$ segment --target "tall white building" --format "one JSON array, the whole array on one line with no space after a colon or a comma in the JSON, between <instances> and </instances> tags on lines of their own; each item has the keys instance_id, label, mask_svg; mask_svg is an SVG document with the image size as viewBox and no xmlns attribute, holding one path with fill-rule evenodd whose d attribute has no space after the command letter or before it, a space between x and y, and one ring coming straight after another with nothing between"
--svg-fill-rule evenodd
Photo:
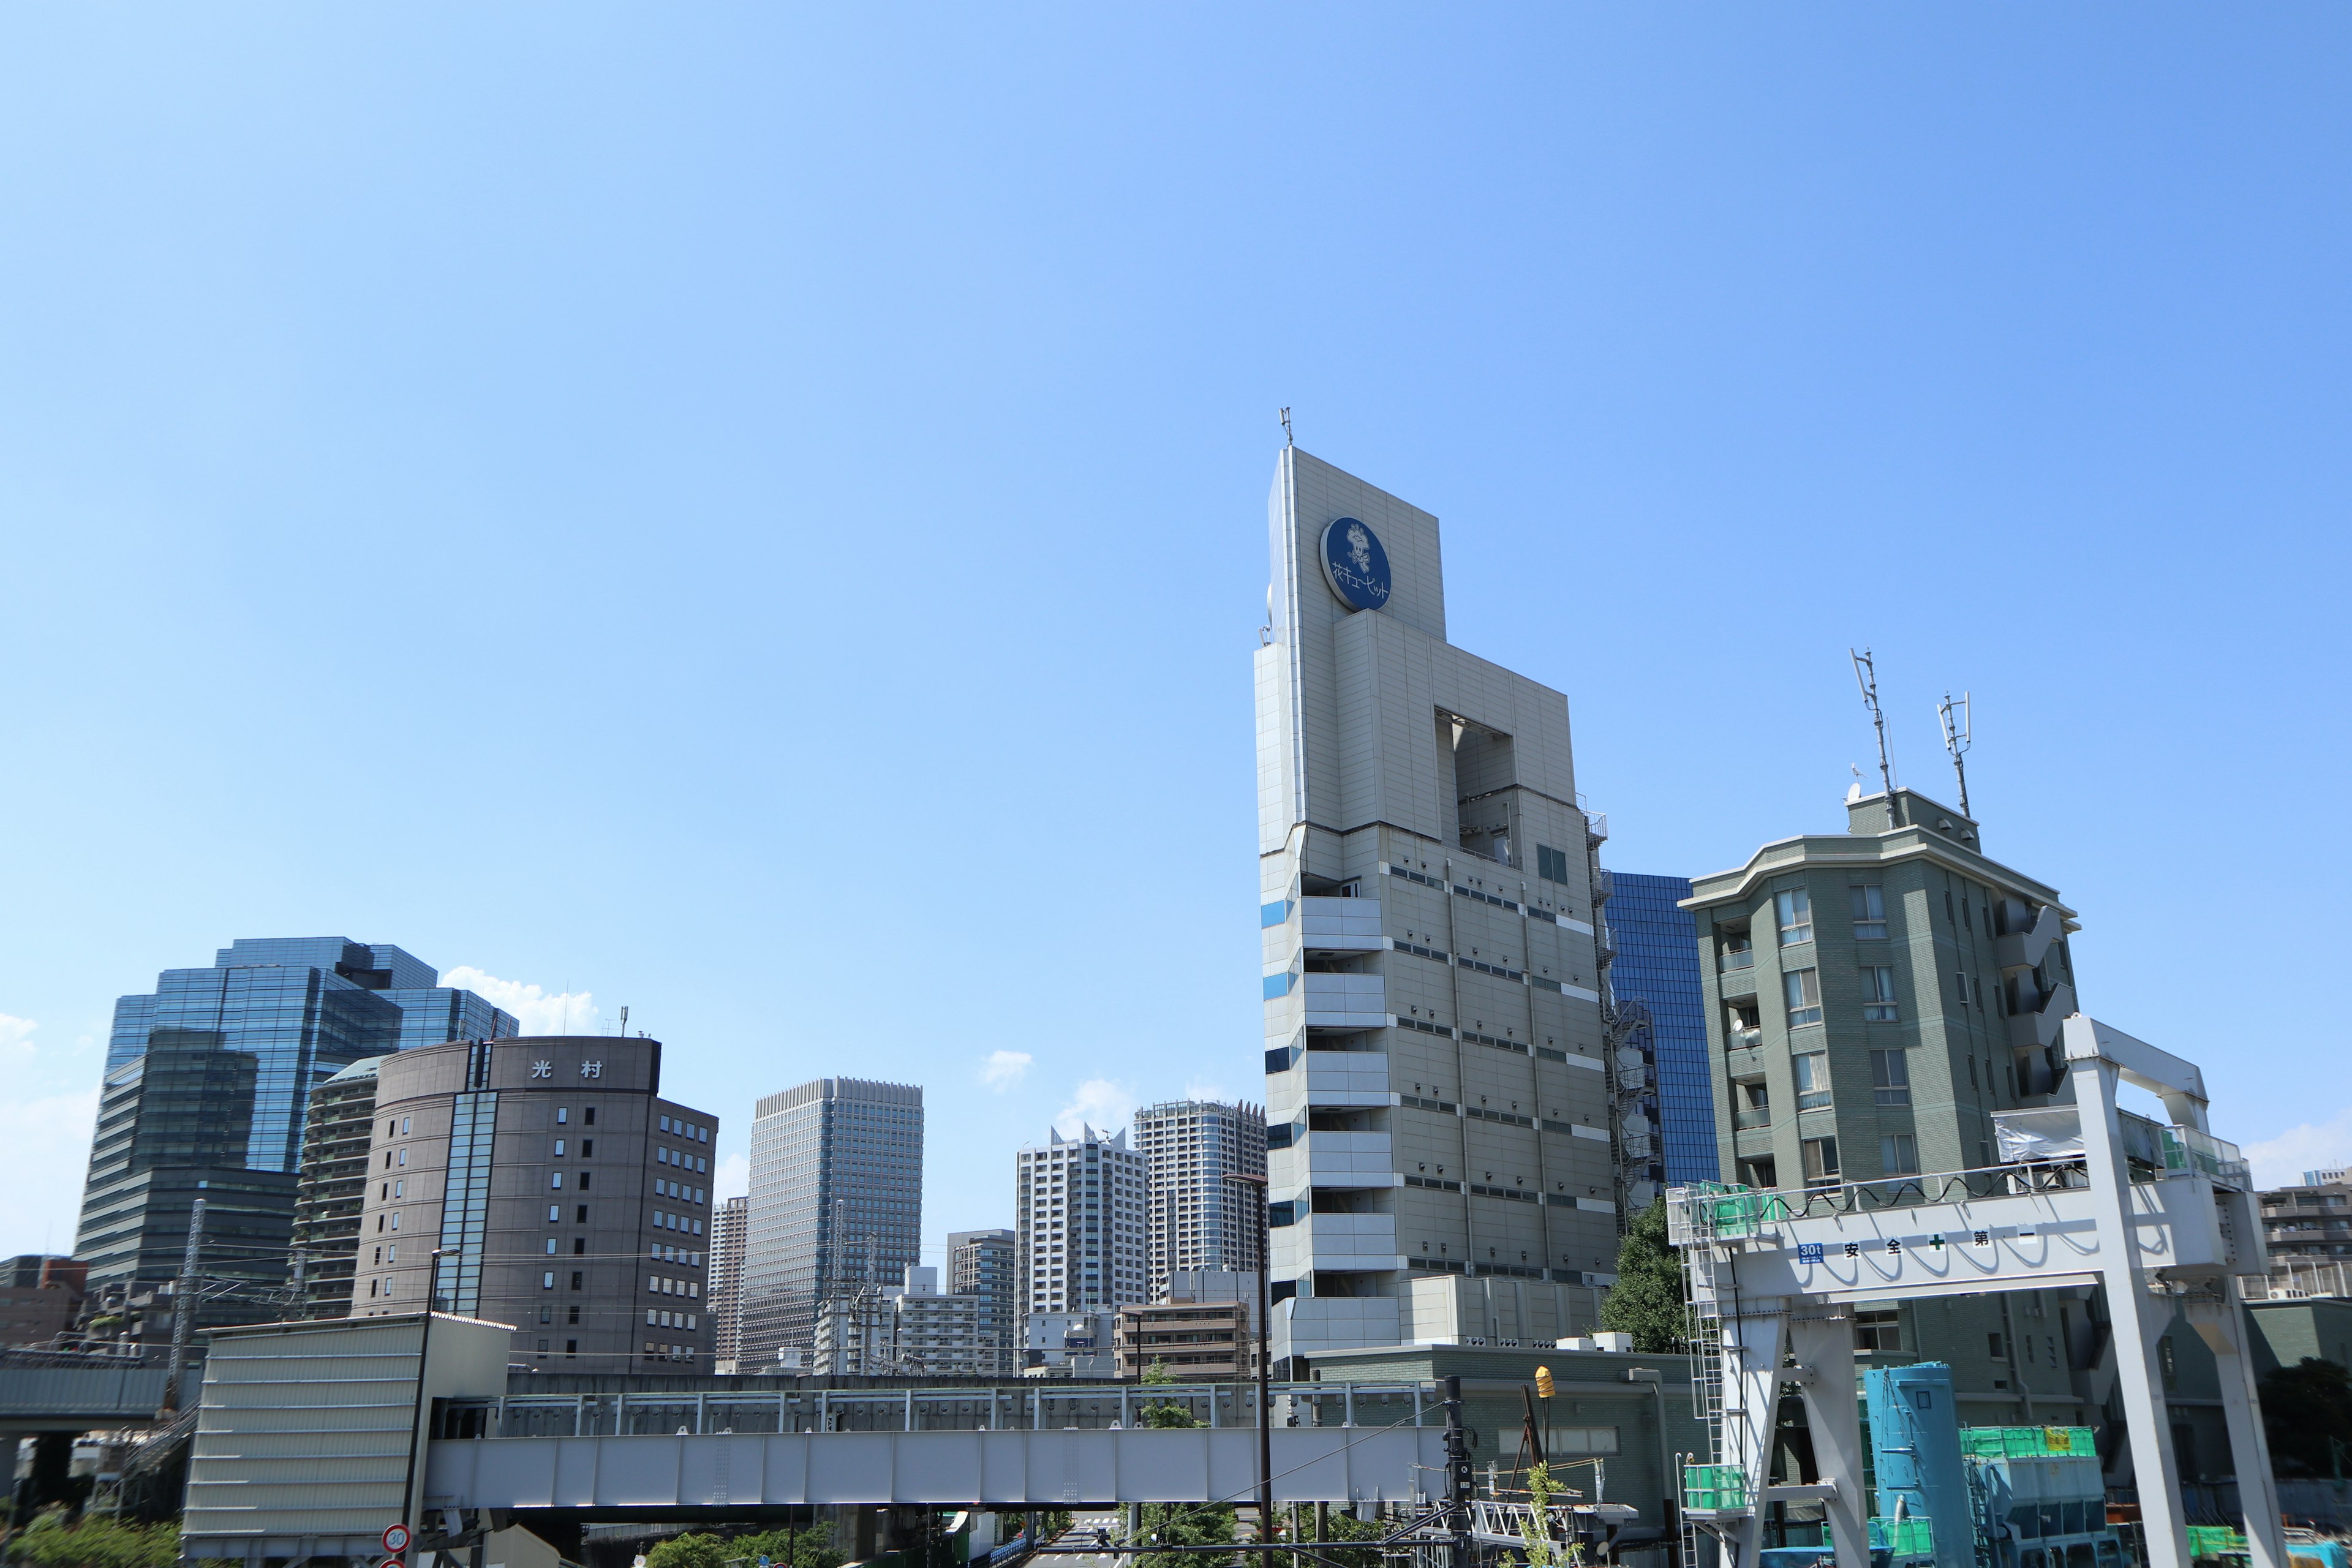
<instances>
[{"instance_id":1,"label":"tall white building","mask_svg":"<svg viewBox=\"0 0 2352 1568\"><path fill-rule=\"evenodd\" d=\"M1066 1140L1055 1131L1046 1145L1023 1148L1016 1156L1015 1229L1020 1268L1016 1297L1024 1320L1034 1313L1089 1313L1113 1311L1121 1304L1146 1300L1148 1282L1147 1165L1141 1153L1129 1147L1126 1131L1113 1135L1086 1126L1076 1139Z\"/></svg>"},{"instance_id":2,"label":"tall white building","mask_svg":"<svg viewBox=\"0 0 2352 1568\"><path fill-rule=\"evenodd\" d=\"M741 1353L741 1292L743 1257L748 1226L749 1198L740 1195L728 1199L714 1211L711 1226L709 1292L710 1310L716 1329L714 1352L715 1370L733 1372Z\"/></svg>"},{"instance_id":3,"label":"tall white building","mask_svg":"<svg viewBox=\"0 0 2352 1568\"><path fill-rule=\"evenodd\" d=\"M1175 1270L1254 1271L1262 1266L1266 1126L1261 1107L1198 1100L1164 1102L1138 1110L1133 1121L1133 1142L1147 1162L1149 1175L1149 1301L1165 1301L1170 1276Z\"/></svg>"},{"instance_id":4,"label":"tall white building","mask_svg":"<svg viewBox=\"0 0 2352 1568\"><path fill-rule=\"evenodd\" d=\"M987 1325L987 1302L977 1294L940 1290L937 1268L908 1265L898 1286L862 1289L832 1297L819 1304L812 1361L819 1372L835 1375L994 1376L1001 1359Z\"/></svg>"},{"instance_id":5,"label":"tall white building","mask_svg":"<svg viewBox=\"0 0 2352 1568\"><path fill-rule=\"evenodd\" d=\"M1586 1327L1618 1246L1597 904L1607 893L1591 855L1601 836L1577 801L1565 696L1447 642L1438 519L1294 448L1282 452L1270 502L1273 584L1255 664L1275 1355L1416 1342L1544 1342Z\"/></svg>"}]
</instances>

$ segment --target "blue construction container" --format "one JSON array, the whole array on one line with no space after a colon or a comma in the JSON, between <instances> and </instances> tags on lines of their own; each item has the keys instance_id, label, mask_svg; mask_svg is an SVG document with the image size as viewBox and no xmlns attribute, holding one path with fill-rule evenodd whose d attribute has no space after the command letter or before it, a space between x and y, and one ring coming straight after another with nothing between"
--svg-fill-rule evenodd
<instances>
[{"instance_id":1,"label":"blue construction container","mask_svg":"<svg viewBox=\"0 0 2352 1568\"><path fill-rule=\"evenodd\" d=\"M1926 1518L1932 1522L1932 1556L1936 1568L1977 1568L1975 1543L1977 1532L1967 1469L1963 1461L1950 1366L1941 1363L1868 1369L1864 1384L1876 1487L1876 1515L1888 1520Z\"/></svg>"}]
</instances>

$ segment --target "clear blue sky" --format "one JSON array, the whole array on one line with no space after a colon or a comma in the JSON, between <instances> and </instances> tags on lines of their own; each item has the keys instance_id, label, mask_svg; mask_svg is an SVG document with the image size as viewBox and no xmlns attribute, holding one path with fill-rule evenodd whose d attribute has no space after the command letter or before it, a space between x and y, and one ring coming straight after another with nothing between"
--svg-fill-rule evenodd
<instances>
[{"instance_id":1,"label":"clear blue sky","mask_svg":"<svg viewBox=\"0 0 2352 1568\"><path fill-rule=\"evenodd\" d=\"M239 935L350 934L631 1019L667 1040L673 1091L718 1111L739 1154L753 1096L823 1072L920 1081L931 1107L928 1233L1010 1220L1011 1151L1069 1107L1102 1114L1194 1086L1260 1091L1249 661L1266 575L1263 508L1286 403L1305 446L1443 517L1454 638L1569 692L1584 791L1612 817L1614 865L1685 874L1736 865L1763 840L1836 825L1850 763L1872 764L1844 649L1876 647L1904 778L1945 789L1931 704L1947 684L1977 696L1973 790L1990 852L2059 886L2079 910L2085 1005L2209 1067L2222 1133L2264 1147L2271 1174L2352 1153L2342 1005L2347 454L2352 14L2333 6L1806 7L467 7L15 8L0 18L0 1251L69 1245L110 1003Z\"/></svg>"}]
</instances>

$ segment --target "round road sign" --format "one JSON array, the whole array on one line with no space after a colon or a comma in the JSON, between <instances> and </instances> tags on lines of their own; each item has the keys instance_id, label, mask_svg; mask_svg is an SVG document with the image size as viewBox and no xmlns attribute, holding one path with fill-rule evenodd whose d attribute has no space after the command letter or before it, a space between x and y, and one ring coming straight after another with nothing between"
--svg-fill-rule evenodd
<instances>
[{"instance_id":1,"label":"round road sign","mask_svg":"<svg viewBox=\"0 0 2352 1568\"><path fill-rule=\"evenodd\" d=\"M383 1533L382 1542L386 1552L396 1556L404 1552L410 1542L410 1530L404 1523L395 1522L386 1528Z\"/></svg>"}]
</instances>

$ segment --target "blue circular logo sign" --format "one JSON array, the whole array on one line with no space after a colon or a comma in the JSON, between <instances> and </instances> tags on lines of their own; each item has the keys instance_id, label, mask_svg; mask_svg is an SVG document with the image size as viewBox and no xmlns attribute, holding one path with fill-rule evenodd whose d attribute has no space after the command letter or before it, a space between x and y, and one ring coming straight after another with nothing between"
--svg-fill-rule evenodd
<instances>
[{"instance_id":1,"label":"blue circular logo sign","mask_svg":"<svg viewBox=\"0 0 2352 1568\"><path fill-rule=\"evenodd\" d=\"M1376 610L1383 607L1392 592L1389 560L1376 534L1360 520L1341 516L1328 524L1322 536L1322 561L1327 578L1334 592L1354 610Z\"/></svg>"}]
</instances>

